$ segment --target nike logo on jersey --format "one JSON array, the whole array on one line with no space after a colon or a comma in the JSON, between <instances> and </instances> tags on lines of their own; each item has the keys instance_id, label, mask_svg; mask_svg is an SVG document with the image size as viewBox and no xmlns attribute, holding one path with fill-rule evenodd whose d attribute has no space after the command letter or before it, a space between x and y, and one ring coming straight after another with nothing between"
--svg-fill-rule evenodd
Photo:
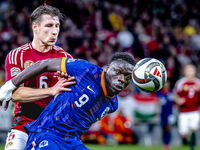
<instances>
[{"instance_id":1,"label":"nike logo on jersey","mask_svg":"<svg viewBox=\"0 0 200 150\"><path fill-rule=\"evenodd\" d=\"M87 88L88 89L94 93L96 94L90 87L90 85L88 85Z\"/></svg>"}]
</instances>

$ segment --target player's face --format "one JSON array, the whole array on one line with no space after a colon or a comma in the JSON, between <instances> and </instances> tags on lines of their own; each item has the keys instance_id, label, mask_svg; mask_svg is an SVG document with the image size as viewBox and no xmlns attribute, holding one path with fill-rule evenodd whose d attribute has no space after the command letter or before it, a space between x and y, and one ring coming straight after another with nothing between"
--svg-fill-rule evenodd
<instances>
[{"instance_id":1,"label":"player's face","mask_svg":"<svg viewBox=\"0 0 200 150\"><path fill-rule=\"evenodd\" d=\"M112 96L118 94L124 89L128 86L132 78L131 75L133 67L134 66L130 64L123 60L119 59L117 60L112 62L106 70L106 79L105 77L106 83L106 87L108 94L108 96Z\"/></svg>"},{"instance_id":2,"label":"player's face","mask_svg":"<svg viewBox=\"0 0 200 150\"><path fill-rule=\"evenodd\" d=\"M184 73L185 77L189 79L193 79L196 75L196 71L194 66L192 65L187 65L184 70Z\"/></svg>"},{"instance_id":3,"label":"player's face","mask_svg":"<svg viewBox=\"0 0 200 150\"><path fill-rule=\"evenodd\" d=\"M42 17L42 21L38 24L37 25L36 31L37 29L37 35L36 33L37 38L42 44L47 45L49 46L54 45L57 40L58 35L60 30L60 22L58 17L52 17L49 15L43 15Z\"/></svg>"}]
</instances>

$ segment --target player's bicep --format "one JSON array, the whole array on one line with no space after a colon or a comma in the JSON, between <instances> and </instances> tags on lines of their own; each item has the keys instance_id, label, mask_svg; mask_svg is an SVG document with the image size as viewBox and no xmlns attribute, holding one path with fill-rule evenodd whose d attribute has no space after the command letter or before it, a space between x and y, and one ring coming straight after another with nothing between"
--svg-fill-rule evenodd
<instances>
[{"instance_id":1,"label":"player's bicep","mask_svg":"<svg viewBox=\"0 0 200 150\"><path fill-rule=\"evenodd\" d=\"M58 71L62 71L61 67L62 63L61 65L62 61L62 58L52 58L54 59L50 59L52 60L48 62L47 71L50 72Z\"/></svg>"}]
</instances>

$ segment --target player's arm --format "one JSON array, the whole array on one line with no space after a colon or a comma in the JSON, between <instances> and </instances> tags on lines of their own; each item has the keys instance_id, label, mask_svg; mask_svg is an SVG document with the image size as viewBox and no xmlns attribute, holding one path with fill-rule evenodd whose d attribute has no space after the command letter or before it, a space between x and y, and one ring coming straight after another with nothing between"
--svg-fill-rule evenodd
<instances>
[{"instance_id":1,"label":"player's arm","mask_svg":"<svg viewBox=\"0 0 200 150\"><path fill-rule=\"evenodd\" d=\"M50 96L54 96L60 92L61 91L66 91L68 92L72 90L69 88L65 88L68 86L75 84L75 81L71 81L74 80L74 77L70 77L68 78L62 78L52 87L41 89L36 89L28 87L21 86L17 88L17 89L13 91L12 97L12 101L15 102L29 102L39 100Z\"/></svg>"},{"instance_id":2,"label":"player's arm","mask_svg":"<svg viewBox=\"0 0 200 150\"><path fill-rule=\"evenodd\" d=\"M186 100L184 99L186 98L181 97L177 94L174 92L173 97L174 102L179 105L180 105L184 104Z\"/></svg>"},{"instance_id":3,"label":"player's arm","mask_svg":"<svg viewBox=\"0 0 200 150\"><path fill-rule=\"evenodd\" d=\"M7 82L1 87L0 94L0 101L7 100L11 99L12 93L12 91L16 89L18 87L23 83L45 72L49 72L62 71L61 68L61 64L62 58L51 58L53 59L48 59L40 61L39 61L36 63L23 70L22 72L12 79Z\"/></svg>"},{"instance_id":4,"label":"player's arm","mask_svg":"<svg viewBox=\"0 0 200 150\"><path fill-rule=\"evenodd\" d=\"M52 72L61 71L61 64L62 58L52 58L48 59L39 61L25 69L19 74L15 77L12 80L13 85L15 85L17 87L23 83L31 79L36 77L41 74L45 72Z\"/></svg>"}]
</instances>

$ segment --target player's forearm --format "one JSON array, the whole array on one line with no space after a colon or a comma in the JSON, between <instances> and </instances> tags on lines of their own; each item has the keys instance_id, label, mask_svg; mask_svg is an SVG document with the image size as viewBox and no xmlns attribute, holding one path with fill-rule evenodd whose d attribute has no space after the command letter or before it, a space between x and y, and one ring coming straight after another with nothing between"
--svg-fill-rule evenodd
<instances>
[{"instance_id":1,"label":"player's forearm","mask_svg":"<svg viewBox=\"0 0 200 150\"><path fill-rule=\"evenodd\" d=\"M176 103L179 101L180 96L176 95L174 95L173 98Z\"/></svg>"},{"instance_id":2,"label":"player's forearm","mask_svg":"<svg viewBox=\"0 0 200 150\"><path fill-rule=\"evenodd\" d=\"M30 102L38 100L51 96L54 96L51 93L51 92L50 88L42 89L35 89L27 87L23 87L23 86L18 88L13 92L12 97L12 101L15 102Z\"/></svg>"},{"instance_id":3,"label":"player's forearm","mask_svg":"<svg viewBox=\"0 0 200 150\"><path fill-rule=\"evenodd\" d=\"M56 58L54 59L48 59L40 61L39 61L36 63L23 70L22 72L12 79L12 83L17 87L21 84L45 72L50 72L61 71L61 58Z\"/></svg>"}]
</instances>

